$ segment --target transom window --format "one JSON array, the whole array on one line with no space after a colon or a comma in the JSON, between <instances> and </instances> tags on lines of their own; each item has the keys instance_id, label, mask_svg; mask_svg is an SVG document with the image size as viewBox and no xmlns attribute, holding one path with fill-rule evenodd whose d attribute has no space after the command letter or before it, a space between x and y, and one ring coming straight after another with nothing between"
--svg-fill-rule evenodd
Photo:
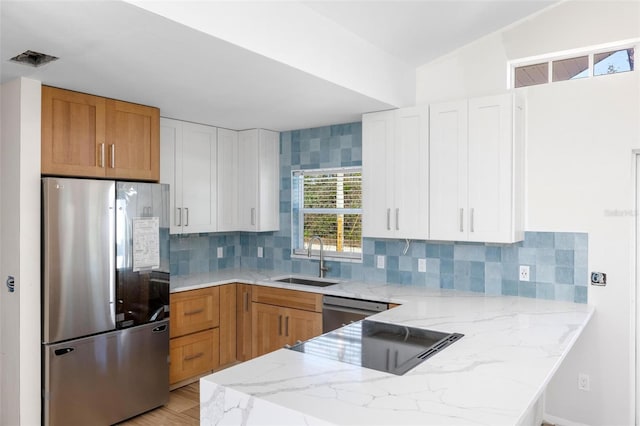
<instances>
[{"instance_id":1,"label":"transom window","mask_svg":"<svg viewBox=\"0 0 640 426\"><path fill-rule=\"evenodd\" d=\"M329 257L355 259L362 259L362 225L361 167L352 167L348 168L303 170L292 171L292 253L306 256L310 238L317 235L322 238L325 255ZM313 246L313 254L317 254L319 246L316 240Z\"/></svg>"},{"instance_id":2,"label":"transom window","mask_svg":"<svg viewBox=\"0 0 640 426\"><path fill-rule=\"evenodd\" d=\"M565 55L562 57L550 55L547 57L536 60L522 61L516 61L512 62L513 70L513 87L517 88L560 81L573 80L632 71L634 70L634 47L602 49L590 51L584 51L572 56Z\"/></svg>"}]
</instances>

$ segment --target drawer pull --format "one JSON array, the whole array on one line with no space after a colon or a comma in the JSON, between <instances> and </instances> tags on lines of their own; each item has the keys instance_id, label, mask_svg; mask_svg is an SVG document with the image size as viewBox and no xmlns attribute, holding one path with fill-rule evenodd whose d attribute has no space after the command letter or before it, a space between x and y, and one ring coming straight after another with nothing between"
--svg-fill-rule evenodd
<instances>
[{"instance_id":1,"label":"drawer pull","mask_svg":"<svg viewBox=\"0 0 640 426\"><path fill-rule=\"evenodd\" d=\"M184 356L183 361L188 361L196 359L201 357L205 354L202 352L200 352L193 355Z\"/></svg>"},{"instance_id":2,"label":"drawer pull","mask_svg":"<svg viewBox=\"0 0 640 426\"><path fill-rule=\"evenodd\" d=\"M184 315L195 315L203 312L204 310L204 308L199 308L201 309L198 309L190 311L186 311L185 310Z\"/></svg>"}]
</instances>

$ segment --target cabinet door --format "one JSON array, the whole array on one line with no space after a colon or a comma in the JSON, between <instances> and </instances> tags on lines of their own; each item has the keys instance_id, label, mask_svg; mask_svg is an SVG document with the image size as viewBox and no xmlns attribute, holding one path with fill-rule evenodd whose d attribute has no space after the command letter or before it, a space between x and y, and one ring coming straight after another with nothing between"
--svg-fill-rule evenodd
<instances>
[{"instance_id":1,"label":"cabinet door","mask_svg":"<svg viewBox=\"0 0 640 426\"><path fill-rule=\"evenodd\" d=\"M42 101L41 168L42 174L93 177L104 177L106 161L106 147L105 122L106 100L99 97L50 87L42 86Z\"/></svg>"},{"instance_id":2,"label":"cabinet door","mask_svg":"<svg viewBox=\"0 0 640 426\"><path fill-rule=\"evenodd\" d=\"M363 115L362 182L362 197L363 213L362 234L366 237L377 237L388 238L392 232L391 218L393 205L393 186L392 177L387 173L393 161L391 147L394 134L394 111L385 111Z\"/></svg>"},{"instance_id":3,"label":"cabinet door","mask_svg":"<svg viewBox=\"0 0 640 426\"><path fill-rule=\"evenodd\" d=\"M511 221L511 198L512 164L511 130L512 128L510 95L488 97L469 99L469 163L468 167L469 203L469 241L498 241L507 239ZM502 236L503 230L508 231Z\"/></svg>"},{"instance_id":4,"label":"cabinet door","mask_svg":"<svg viewBox=\"0 0 640 426\"><path fill-rule=\"evenodd\" d=\"M238 145L239 149L238 200L238 231L266 231L279 229L279 148L278 133L263 130L253 129L239 132Z\"/></svg>"},{"instance_id":5,"label":"cabinet door","mask_svg":"<svg viewBox=\"0 0 640 426\"><path fill-rule=\"evenodd\" d=\"M430 238L434 240L465 240L467 236L466 217L467 213L467 101L436 104L430 107L430 161L429 172Z\"/></svg>"},{"instance_id":6,"label":"cabinet door","mask_svg":"<svg viewBox=\"0 0 640 426\"><path fill-rule=\"evenodd\" d=\"M285 317L284 312L286 309L281 307L254 302L252 306L252 357L254 358L281 348L286 344L286 342L283 331Z\"/></svg>"},{"instance_id":7,"label":"cabinet door","mask_svg":"<svg viewBox=\"0 0 640 426\"><path fill-rule=\"evenodd\" d=\"M217 133L218 154L217 157L217 182L218 190L217 217L217 228L219 232L237 231L238 227L238 194L239 190L238 181L239 177L238 148L238 132L233 130L218 128Z\"/></svg>"},{"instance_id":8,"label":"cabinet door","mask_svg":"<svg viewBox=\"0 0 640 426\"><path fill-rule=\"evenodd\" d=\"M215 328L185 336L171 339L170 342L170 353L169 382L172 384L210 372L219 367L219 354L218 350L219 342L219 329Z\"/></svg>"},{"instance_id":9,"label":"cabinet door","mask_svg":"<svg viewBox=\"0 0 640 426\"><path fill-rule=\"evenodd\" d=\"M258 130L258 160L259 164L258 185L257 227L256 231L262 232L267 231L275 231L279 230L280 218L279 220L280 182L279 155L279 133L262 129Z\"/></svg>"},{"instance_id":10,"label":"cabinet door","mask_svg":"<svg viewBox=\"0 0 640 426\"><path fill-rule=\"evenodd\" d=\"M239 361L245 361L250 359L252 355L252 321L251 296L252 286L245 284L237 284L236 301L237 337L236 356Z\"/></svg>"},{"instance_id":11,"label":"cabinet door","mask_svg":"<svg viewBox=\"0 0 640 426\"><path fill-rule=\"evenodd\" d=\"M160 162L160 183L170 184L170 234L182 233L181 215L182 197L182 179L177 178L182 175L182 122L170 119L162 118L160 124L160 147L161 151Z\"/></svg>"},{"instance_id":12,"label":"cabinet door","mask_svg":"<svg viewBox=\"0 0 640 426\"><path fill-rule=\"evenodd\" d=\"M182 176L177 178L182 180L182 204L177 212L181 215L182 233L216 232L217 223L217 179L216 168L217 146L217 129L213 127L184 122L183 126L182 143Z\"/></svg>"},{"instance_id":13,"label":"cabinet door","mask_svg":"<svg viewBox=\"0 0 640 426\"><path fill-rule=\"evenodd\" d=\"M107 129L106 133L107 153L107 160L106 175L114 178L159 181L159 112L157 108L109 99L106 105Z\"/></svg>"},{"instance_id":14,"label":"cabinet door","mask_svg":"<svg viewBox=\"0 0 640 426\"><path fill-rule=\"evenodd\" d=\"M257 129L253 129L239 132L238 142L239 154L238 187L239 191L238 198L238 230L243 231L253 231L257 228L258 188L258 133Z\"/></svg>"},{"instance_id":15,"label":"cabinet door","mask_svg":"<svg viewBox=\"0 0 640 426\"><path fill-rule=\"evenodd\" d=\"M170 334L171 338L177 337L211 328L218 327L220 322L219 310L220 304L220 294L218 286L204 289L173 293L170 298Z\"/></svg>"},{"instance_id":16,"label":"cabinet door","mask_svg":"<svg viewBox=\"0 0 640 426\"><path fill-rule=\"evenodd\" d=\"M322 334L322 313L306 311L297 309L286 309L284 321L284 331L285 343L292 345L299 341L304 341Z\"/></svg>"},{"instance_id":17,"label":"cabinet door","mask_svg":"<svg viewBox=\"0 0 640 426\"><path fill-rule=\"evenodd\" d=\"M429 143L428 110L426 106L396 109L395 124L395 135L393 147L393 156L394 162L392 171L394 187L393 194L394 201L391 214L392 233L395 238L414 238L425 239L429 238L428 203L429 192L428 183L429 157Z\"/></svg>"},{"instance_id":18,"label":"cabinet door","mask_svg":"<svg viewBox=\"0 0 640 426\"><path fill-rule=\"evenodd\" d=\"M236 284L220 285L220 365L226 365L236 362L236 292L237 291Z\"/></svg>"}]
</instances>

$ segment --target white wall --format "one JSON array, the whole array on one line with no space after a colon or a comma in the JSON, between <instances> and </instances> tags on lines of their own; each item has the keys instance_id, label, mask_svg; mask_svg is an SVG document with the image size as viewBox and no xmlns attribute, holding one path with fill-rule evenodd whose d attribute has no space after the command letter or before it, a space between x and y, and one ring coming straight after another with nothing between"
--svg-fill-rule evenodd
<instances>
[{"instance_id":1,"label":"white wall","mask_svg":"<svg viewBox=\"0 0 640 426\"><path fill-rule=\"evenodd\" d=\"M633 149L640 149L640 78L637 72L584 80L563 82L521 89L527 98L526 205L526 229L533 231L576 231L589 233L589 270L607 272L609 285L601 288L589 286L589 303L597 307L594 318L550 384L546 396L546 412L557 418L592 425L629 425L634 423L634 314L634 217L607 215L610 210L630 211L634 209L634 166ZM506 88L508 60L640 37L640 2L568 1L507 29L484 38L448 56L419 68L417 72L417 98L420 103L499 92ZM591 392L577 390L578 372L588 373L591 379Z\"/></svg>"},{"instance_id":2,"label":"white wall","mask_svg":"<svg viewBox=\"0 0 640 426\"><path fill-rule=\"evenodd\" d=\"M0 217L0 242L2 254L0 261L0 278L2 282L0 295L0 425L40 425L40 164L41 83L37 81L23 78L3 84L1 89L0 130L0 192L3 196ZM8 274L16 278L16 291L10 294L4 284Z\"/></svg>"}]
</instances>

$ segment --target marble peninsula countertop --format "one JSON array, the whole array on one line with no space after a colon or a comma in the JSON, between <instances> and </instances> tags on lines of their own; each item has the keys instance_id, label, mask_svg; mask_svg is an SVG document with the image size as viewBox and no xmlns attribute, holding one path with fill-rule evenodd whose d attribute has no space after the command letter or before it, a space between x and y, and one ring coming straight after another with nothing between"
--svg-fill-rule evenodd
<instances>
[{"instance_id":1,"label":"marble peninsula countertop","mask_svg":"<svg viewBox=\"0 0 640 426\"><path fill-rule=\"evenodd\" d=\"M510 296L491 296L480 293L430 289L415 286L343 281L336 285L322 288L278 283L271 279L287 274L271 271L233 269L207 274L172 279L172 292L236 282L263 285L403 304L399 307L374 315L371 319L440 331L463 333L464 338L401 376L381 372L286 349L281 349L202 378L200 382L201 425L234 425L514 425L532 424L538 420L535 412L540 410L539 402L548 383L593 315L594 307L587 305Z\"/></svg>"}]
</instances>

